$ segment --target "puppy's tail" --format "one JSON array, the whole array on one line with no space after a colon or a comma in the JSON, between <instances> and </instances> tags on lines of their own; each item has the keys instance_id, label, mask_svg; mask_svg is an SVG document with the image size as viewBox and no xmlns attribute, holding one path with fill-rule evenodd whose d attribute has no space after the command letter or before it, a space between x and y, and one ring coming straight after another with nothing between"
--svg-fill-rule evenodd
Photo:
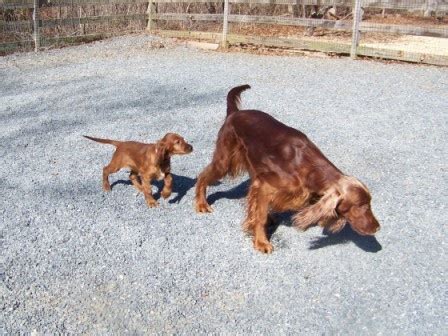
<instances>
[{"instance_id":1,"label":"puppy's tail","mask_svg":"<svg viewBox=\"0 0 448 336\"><path fill-rule=\"evenodd\" d=\"M85 138L101 143L114 145L115 146L119 145L122 142L118 141L107 139L96 138L84 135Z\"/></svg>"},{"instance_id":2,"label":"puppy's tail","mask_svg":"<svg viewBox=\"0 0 448 336\"><path fill-rule=\"evenodd\" d=\"M250 88L250 85L245 84L247 85L243 85L236 87L232 88L229 92L227 96L227 116L228 116L234 112L239 111L241 102L240 94L244 91Z\"/></svg>"}]
</instances>

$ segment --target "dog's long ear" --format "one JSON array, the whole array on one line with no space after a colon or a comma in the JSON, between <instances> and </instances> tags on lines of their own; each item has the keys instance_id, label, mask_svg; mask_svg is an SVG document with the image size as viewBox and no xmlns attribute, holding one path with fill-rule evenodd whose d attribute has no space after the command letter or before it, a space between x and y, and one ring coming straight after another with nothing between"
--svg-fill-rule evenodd
<instances>
[{"instance_id":1,"label":"dog's long ear","mask_svg":"<svg viewBox=\"0 0 448 336\"><path fill-rule=\"evenodd\" d=\"M334 234L340 232L345 226L347 222L347 220L343 217L339 217L337 218L333 218L323 226L329 231Z\"/></svg>"},{"instance_id":2,"label":"dog's long ear","mask_svg":"<svg viewBox=\"0 0 448 336\"><path fill-rule=\"evenodd\" d=\"M157 162L159 162L165 159L168 154L168 149L165 142L163 141L158 141L156 144L156 154Z\"/></svg>"},{"instance_id":3,"label":"dog's long ear","mask_svg":"<svg viewBox=\"0 0 448 336\"><path fill-rule=\"evenodd\" d=\"M336 190L332 190L327 193L317 202L304 208L293 217L294 226L304 231L311 226L316 224L320 222L323 223L333 222L329 219L334 219L338 217L336 210L337 206L342 198L340 193Z\"/></svg>"}]
</instances>

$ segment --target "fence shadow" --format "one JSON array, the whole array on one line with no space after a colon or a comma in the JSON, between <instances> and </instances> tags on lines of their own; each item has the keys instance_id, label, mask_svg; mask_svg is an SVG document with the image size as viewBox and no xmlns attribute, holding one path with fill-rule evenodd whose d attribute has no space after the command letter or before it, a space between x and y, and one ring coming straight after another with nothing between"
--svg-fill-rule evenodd
<instances>
[{"instance_id":1,"label":"fence shadow","mask_svg":"<svg viewBox=\"0 0 448 336\"><path fill-rule=\"evenodd\" d=\"M171 199L167 202L171 204L175 203L179 203L187 193L196 183L196 179L191 178L174 174L172 174L173 180L173 191L172 189L173 194L176 194L175 197ZM163 187L163 181L153 181L152 185L157 187L157 192L153 195L155 199L159 199L161 196L160 194ZM113 189L115 185L120 185L118 184L132 186L131 180L118 180L111 184L111 188Z\"/></svg>"},{"instance_id":2,"label":"fence shadow","mask_svg":"<svg viewBox=\"0 0 448 336\"><path fill-rule=\"evenodd\" d=\"M323 236L312 239L309 246L310 251L334 245L353 243L365 252L376 253L382 249L382 246L374 236L363 236L356 233L348 224L338 233L332 233L325 229L322 231ZM273 235L280 225L291 227L293 226L292 217L295 212L276 213L270 221L268 228L268 235L269 239Z\"/></svg>"}]
</instances>

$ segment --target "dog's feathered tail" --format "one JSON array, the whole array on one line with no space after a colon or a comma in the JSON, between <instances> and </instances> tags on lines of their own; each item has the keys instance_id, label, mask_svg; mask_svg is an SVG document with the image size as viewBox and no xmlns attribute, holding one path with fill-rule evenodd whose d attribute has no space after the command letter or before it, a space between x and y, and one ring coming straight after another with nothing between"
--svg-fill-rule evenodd
<instances>
[{"instance_id":1,"label":"dog's feathered tail","mask_svg":"<svg viewBox=\"0 0 448 336\"><path fill-rule=\"evenodd\" d=\"M101 143L114 145L115 146L119 145L122 142L114 140L106 139L97 138L84 135L85 138Z\"/></svg>"},{"instance_id":2,"label":"dog's feathered tail","mask_svg":"<svg viewBox=\"0 0 448 336\"><path fill-rule=\"evenodd\" d=\"M227 116L228 116L232 113L240 110L240 106L241 102L240 94L244 91L250 88L250 85L246 84L247 85L243 85L236 87L232 88L229 92L227 96Z\"/></svg>"}]
</instances>

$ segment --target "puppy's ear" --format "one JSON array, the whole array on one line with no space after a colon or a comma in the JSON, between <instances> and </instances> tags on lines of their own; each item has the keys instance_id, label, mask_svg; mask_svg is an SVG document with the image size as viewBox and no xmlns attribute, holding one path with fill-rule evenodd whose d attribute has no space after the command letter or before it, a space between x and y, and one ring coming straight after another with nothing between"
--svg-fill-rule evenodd
<instances>
[{"instance_id":1,"label":"puppy's ear","mask_svg":"<svg viewBox=\"0 0 448 336\"><path fill-rule=\"evenodd\" d=\"M165 143L166 142L160 141L156 143L156 153L157 161L160 161L164 159L168 154L168 149Z\"/></svg>"},{"instance_id":2,"label":"puppy's ear","mask_svg":"<svg viewBox=\"0 0 448 336\"><path fill-rule=\"evenodd\" d=\"M334 223L334 221L338 216L336 209L338 205L342 198L340 194L337 190L333 190L324 195L319 201L314 204L310 205L306 207L296 214L293 218L294 226L304 231L313 225L320 223Z\"/></svg>"}]
</instances>

